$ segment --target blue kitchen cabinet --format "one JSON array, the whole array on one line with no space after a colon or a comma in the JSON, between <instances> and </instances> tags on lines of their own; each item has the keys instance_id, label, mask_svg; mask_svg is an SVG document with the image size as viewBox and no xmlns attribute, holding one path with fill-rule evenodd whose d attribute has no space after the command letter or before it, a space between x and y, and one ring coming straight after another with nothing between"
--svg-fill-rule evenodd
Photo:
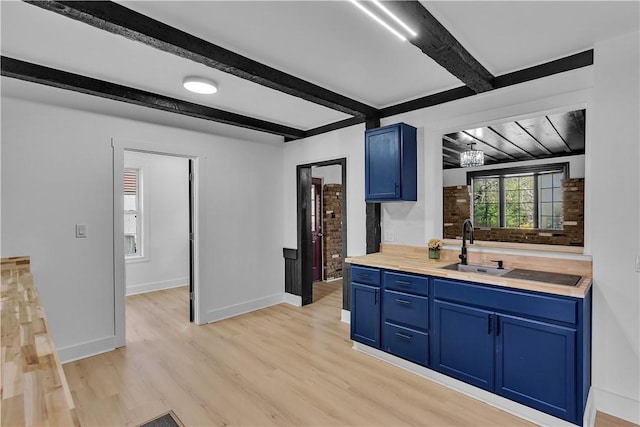
<instances>
[{"instance_id":1,"label":"blue kitchen cabinet","mask_svg":"<svg viewBox=\"0 0 640 427\"><path fill-rule=\"evenodd\" d=\"M433 368L445 374L481 388L491 391L494 389L494 348L493 321L492 312L443 301L435 300L434 305Z\"/></svg>"},{"instance_id":2,"label":"blue kitchen cabinet","mask_svg":"<svg viewBox=\"0 0 640 427\"><path fill-rule=\"evenodd\" d=\"M415 128L404 123L399 123L378 128L367 130L365 134L365 201L370 202L399 201L417 201L417 151L416 138L417 132Z\"/></svg>"},{"instance_id":3,"label":"blue kitchen cabinet","mask_svg":"<svg viewBox=\"0 0 640 427\"><path fill-rule=\"evenodd\" d=\"M443 373L557 417L580 425L585 406L590 382L590 295L583 299L501 289L479 284L440 279L434 279L434 298L432 342L433 354L433 368Z\"/></svg>"},{"instance_id":4,"label":"blue kitchen cabinet","mask_svg":"<svg viewBox=\"0 0 640 427\"><path fill-rule=\"evenodd\" d=\"M384 271L383 278L382 328L382 349L389 353L418 364L428 367L429 359L429 337L428 333L429 319L428 278L424 276Z\"/></svg>"},{"instance_id":5,"label":"blue kitchen cabinet","mask_svg":"<svg viewBox=\"0 0 640 427\"><path fill-rule=\"evenodd\" d=\"M381 301L380 278L380 271L376 269L357 266L353 266L351 270L352 277L351 286L351 339L376 348L380 348L381 320Z\"/></svg>"}]
</instances>

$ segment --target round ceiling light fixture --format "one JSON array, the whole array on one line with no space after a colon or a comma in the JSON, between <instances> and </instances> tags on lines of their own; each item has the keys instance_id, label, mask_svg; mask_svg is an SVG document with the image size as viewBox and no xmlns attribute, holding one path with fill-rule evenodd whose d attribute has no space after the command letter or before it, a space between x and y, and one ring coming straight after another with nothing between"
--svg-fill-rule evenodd
<instances>
[{"instance_id":1,"label":"round ceiling light fixture","mask_svg":"<svg viewBox=\"0 0 640 427\"><path fill-rule=\"evenodd\" d=\"M211 80L201 77L194 76L190 76L183 79L183 84L184 88L192 92L200 94L215 94L218 90L217 84Z\"/></svg>"}]
</instances>

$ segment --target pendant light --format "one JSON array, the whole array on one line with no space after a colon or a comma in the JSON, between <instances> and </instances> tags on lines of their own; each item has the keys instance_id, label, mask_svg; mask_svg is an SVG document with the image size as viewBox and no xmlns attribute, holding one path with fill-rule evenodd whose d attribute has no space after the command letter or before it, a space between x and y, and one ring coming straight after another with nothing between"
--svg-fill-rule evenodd
<instances>
[{"instance_id":1,"label":"pendant light","mask_svg":"<svg viewBox=\"0 0 640 427\"><path fill-rule=\"evenodd\" d=\"M468 150L461 153L460 156L460 167L469 167L482 166L484 163L484 153L480 150L475 150L474 147L475 143L470 143L469 146L470 146Z\"/></svg>"}]
</instances>

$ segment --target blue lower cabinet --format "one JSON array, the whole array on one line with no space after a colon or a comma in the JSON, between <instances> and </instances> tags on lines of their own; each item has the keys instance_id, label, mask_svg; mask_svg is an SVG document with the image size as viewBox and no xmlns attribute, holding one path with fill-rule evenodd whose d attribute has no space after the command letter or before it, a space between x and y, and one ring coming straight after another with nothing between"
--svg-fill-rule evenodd
<instances>
[{"instance_id":1,"label":"blue lower cabinet","mask_svg":"<svg viewBox=\"0 0 640 427\"><path fill-rule=\"evenodd\" d=\"M445 374L481 388L491 391L494 389L494 345L493 323L494 319L491 312L452 303L435 300L434 305L434 333L432 337L432 367Z\"/></svg>"},{"instance_id":2,"label":"blue lower cabinet","mask_svg":"<svg viewBox=\"0 0 640 427\"><path fill-rule=\"evenodd\" d=\"M385 322L383 333L383 339L384 345L383 350L399 357L424 366L428 366L428 334L426 333Z\"/></svg>"},{"instance_id":3,"label":"blue lower cabinet","mask_svg":"<svg viewBox=\"0 0 640 427\"><path fill-rule=\"evenodd\" d=\"M576 337L577 333L575 329L519 318L502 315L498 318L497 340L496 393L508 398L558 417L578 423L576 416Z\"/></svg>"},{"instance_id":4,"label":"blue lower cabinet","mask_svg":"<svg viewBox=\"0 0 640 427\"><path fill-rule=\"evenodd\" d=\"M351 339L368 345L376 348L380 348L381 311L380 298L380 289L374 286L351 282Z\"/></svg>"}]
</instances>

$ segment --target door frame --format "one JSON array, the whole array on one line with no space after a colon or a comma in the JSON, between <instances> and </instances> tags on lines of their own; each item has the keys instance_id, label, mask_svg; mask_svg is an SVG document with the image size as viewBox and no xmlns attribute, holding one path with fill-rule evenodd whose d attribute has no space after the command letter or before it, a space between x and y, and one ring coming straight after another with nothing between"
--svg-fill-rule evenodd
<instances>
[{"instance_id":1,"label":"door frame","mask_svg":"<svg viewBox=\"0 0 640 427\"><path fill-rule=\"evenodd\" d=\"M323 213L323 185L324 183L322 178L316 178L312 176L311 180L312 182L312 187L315 186L319 189L315 193L317 197L317 203L313 206L316 210L316 226L317 240L319 248L319 261L317 267L319 271L319 279L315 280L315 277L311 277L313 281L324 281L324 237L323 232L324 228ZM313 253L313 230L312 232L312 259L315 263L317 255Z\"/></svg>"},{"instance_id":2,"label":"door frame","mask_svg":"<svg viewBox=\"0 0 640 427\"><path fill-rule=\"evenodd\" d=\"M312 270L312 248L310 200L311 196L311 170L313 166L322 167L320 166L340 165L342 178L342 247L343 259L347 257L347 157L310 163L296 166L297 188L297 239L298 255L296 265L296 277L300 278L300 286L302 306L313 303Z\"/></svg>"},{"instance_id":3,"label":"door frame","mask_svg":"<svg viewBox=\"0 0 640 427\"><path fill-rule=\"evenodd\" d=\"M192 258L193 268L193 275L190 279L193 285L193 315L195 323L199 325L203 323L200 293L200 283L202 279L200 260L205 255L200 245L202 229L201 217L206 219L205 204L200 202L201 196L205 194L204 183L206 157L196 152L178 147L173 144L133 141L113 138L111 142L113 155L112 159L113 173L113 262L114 284L114 326L115 348L126 346L126 323L125 304L126 288L124 247L122 243L122 236L124 232L123 195L124 151L132 151L185 158L193 161L193 198L192 202L193 250Z\"/></svg>"}]
</instances>

